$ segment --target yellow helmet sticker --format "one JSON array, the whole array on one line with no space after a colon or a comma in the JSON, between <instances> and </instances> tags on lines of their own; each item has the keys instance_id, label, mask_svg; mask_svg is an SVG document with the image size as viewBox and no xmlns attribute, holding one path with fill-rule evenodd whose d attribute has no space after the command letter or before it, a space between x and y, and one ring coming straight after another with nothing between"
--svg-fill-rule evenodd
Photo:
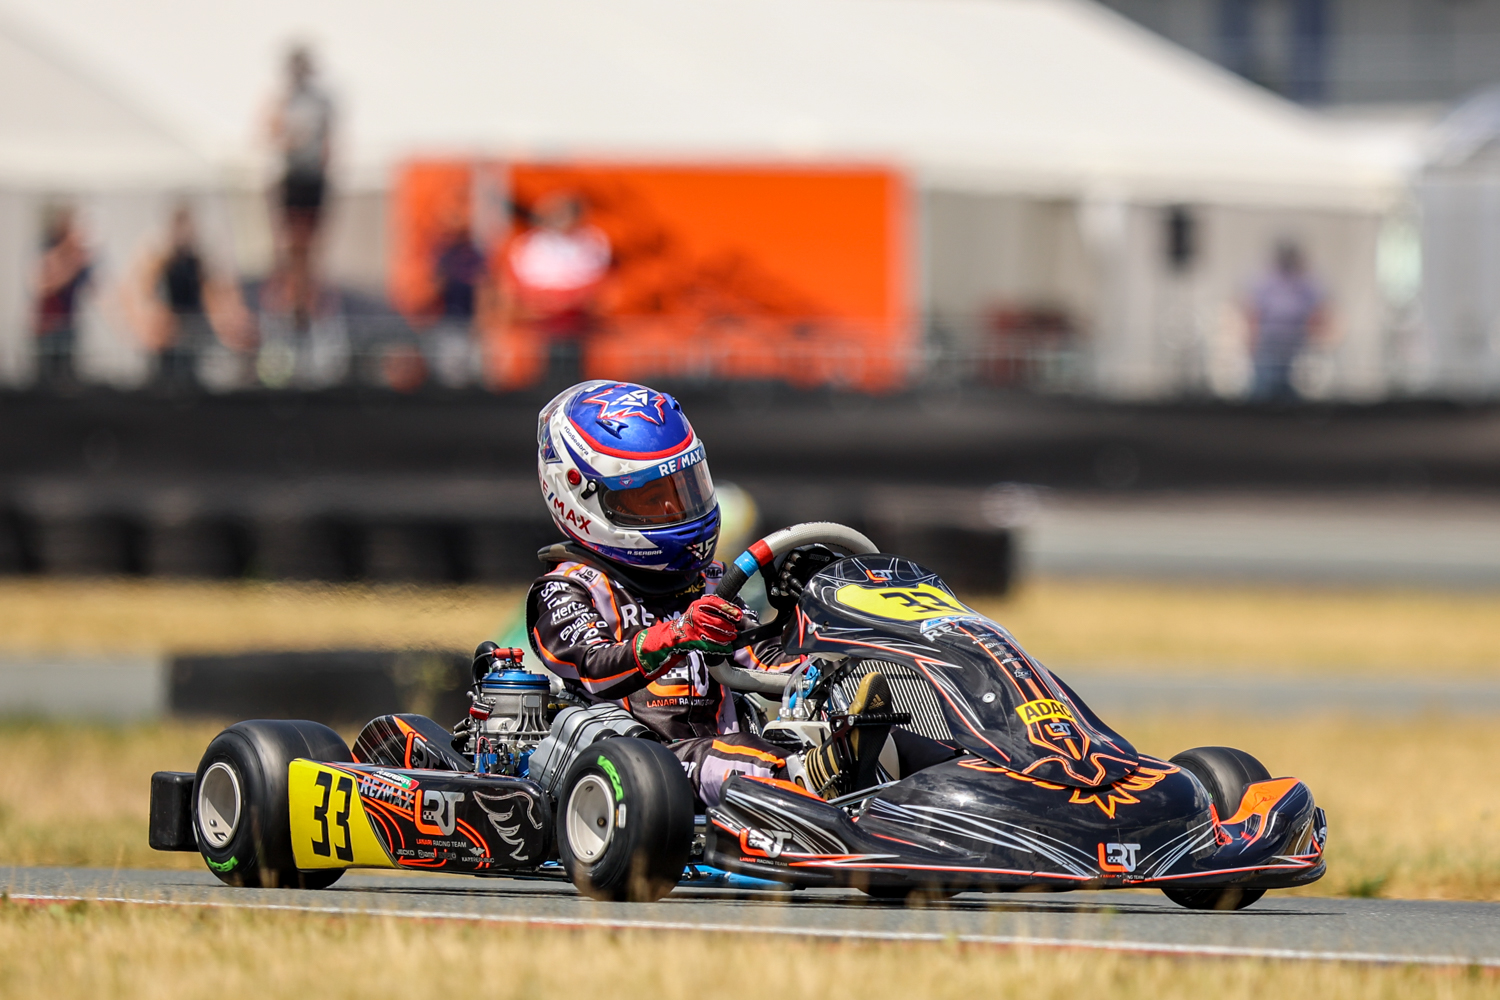
<instances>
[{"instance_id":1,"label":"yellow helmet sticker","mask_svg":"<svg viewBox=\"0 0 1500 1000\"><path fill-rule=\"evenodd\" d=\"M1059 701L1051 699L1038 699L1024 703L1016 708L1016 712L1023 722L1029 725L1035 723L1052 720L1075 722L1074 717L1068 707Z\"/></svg>"},{"instance_id":2,"label":"yellow helmet sticker","mask_svg":"<svg viewBox=\"0 0 1500 1000\"><path fill-rule=\"evenodd\" d=\"M858 584L846 584L838 589L835 596L838 603L872 616L903 621L921 621L938 617L961 615L974 616L974 612L951 595L930 584L922 584L910 587L895 586L869 587Z\"/></svg>"}]
</instances>

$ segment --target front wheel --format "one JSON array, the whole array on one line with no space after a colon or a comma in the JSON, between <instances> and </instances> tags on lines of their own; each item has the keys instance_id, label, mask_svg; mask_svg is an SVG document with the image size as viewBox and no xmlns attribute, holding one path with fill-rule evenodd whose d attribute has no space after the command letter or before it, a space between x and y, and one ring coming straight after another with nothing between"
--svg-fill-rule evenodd
<instances>
[{"instance_id":1,"label":"front wheel","mask_svg":"<svg viewBox=\"0 0 1500 1000\"><path fill-rule=\"evenodd\" d=\"M1220 820L1228 820L1237 810L1250 784L1271 779L1271 774L1262 763L1246 752L1228 747L1200 747L1185 751L1171 758L1171 763L1194 775L1208 792ZM1246 908L1260 899L1266 890L1229 886L1199 889L1163 889L1164 894L1174 902L1186 908L1200 910L1236 910Z\"/></svg>"},{"instance_id":2,"label":"front wheel","mask_svg":"<svg viewBox=\"0 0 1500 1000\"><path fill-rule=\"evenodd\" d=\"M277 887L319 889L328 887L342 875L344 869L297 870L293 856L288 809L288 765L296 758L335 762L352 760L347 746L335 731L318 723L306 721L256 720L235 724L217 735L205 752L196 775L192 808L195 838L206 864L222 882L239 887Z\"/></svg>"},{"instance_id":3,"label":"front wheel","mask_svg":"<svg viewBox=\"0 0 1500 1000\"><path fill-rule=\"evenodd\" d=\"M1197 910L1237 910L1246 908L1260 899L1265 893L1265 889L1248 889L1231 886L1229 887L1202 889L1163 889L1164 894L1175 903L1186 908Z\"/></svg>"},{"instance_id":4,"label":"front wheel","mask_svg":"<svg viewBox=\"0 0 1500 1000\"><path fill-rule=\"evenodd\" d=\"M575 886L583 893L599 900L649 902L666 896L680 879L690 853L694 820L693 792L679 760L661 744L634 738L613 738L595 744L582 753L563 782L556 826L560 858Z\"/></svg>"}]
</instances>

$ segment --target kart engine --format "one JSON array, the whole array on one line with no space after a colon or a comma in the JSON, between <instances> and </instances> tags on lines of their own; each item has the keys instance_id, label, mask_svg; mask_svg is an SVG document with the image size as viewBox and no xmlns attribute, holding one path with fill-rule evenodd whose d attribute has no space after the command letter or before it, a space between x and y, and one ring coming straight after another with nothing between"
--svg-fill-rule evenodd
<instances>
[{"instance_id":1,"label":"kart engine","mask_svg":"<svg viewBox=\"0 0 1500 1000\"><path fill-rule=\"evenodd\" d=\"M456 728L456 745L466 736L463 752L473 758L476 772L525 777L533 748L549 733L546 711L550 690L549 677L522 669L523 650L501 648L488 641L477 650L474 665L474 689L470 694L469 717Z\"/></svg>"}]
</instances>

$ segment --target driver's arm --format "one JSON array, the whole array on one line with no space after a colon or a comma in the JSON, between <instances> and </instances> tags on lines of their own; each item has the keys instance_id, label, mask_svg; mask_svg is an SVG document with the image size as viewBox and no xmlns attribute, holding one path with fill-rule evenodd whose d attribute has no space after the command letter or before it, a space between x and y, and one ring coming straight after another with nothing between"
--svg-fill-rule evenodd
<instances>
[{"instance_id":1,"label":"driver's arm","mask_svg":"<svg viewBox=\"0 0 1500 1000\"><path fill-rule=\"evenodd\" d=\"M534 623L529 636L535 651L559 676L580 682L590 696L616 701L641 688L693 651L727 654L738 629L742 610L726 601L710 596L694 601L682 615L623 632L608 626L584 587L569 581L550 581L529 594L528 620Z\"/></svg>"},{"instance_id":2,"label":"driver's arm","mask_svg":"<svg viewBox=\"0 0 1500 1000\"><path fill-rule=\"evenodd\" d=\"M529 635L532 648L551 670L566 680L578 682L589 695L606 700L618 700L644 687L649 681L637 662L631 642L638 628L621 633L607 624L592 602L591 596L586 588L570 581L552 580L543 585L534 586L527 600L532 604L528 618L534 623Z\"/></svg>"}]
</instances>

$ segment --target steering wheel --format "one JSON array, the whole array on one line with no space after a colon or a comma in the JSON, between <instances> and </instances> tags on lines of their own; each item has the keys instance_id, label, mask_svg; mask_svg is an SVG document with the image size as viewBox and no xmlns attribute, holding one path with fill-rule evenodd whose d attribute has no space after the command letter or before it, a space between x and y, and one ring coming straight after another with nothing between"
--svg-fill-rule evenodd
<instances>
[{"instance_id":1,"label":"steering wheel","mask_svg":"<svg viewBox=\"0 0 1500 1000\"><path fill-rule=\"evenodd\" d=\"M754 543L729 565L715 591L716 595L731 601L755 573L769 570L778 559L795 548L820 543L850 555L872 554L880 551L865 535L849 527L831 522L806 522L779 530ZM785 688L787 676L747 670L726 661L709 667L710 674L727 688L780 698ZM757 641L780 629L784 624L779 617L769 625L770 632L759 634L766 626L742 634L742 644Z\"/></svg>"}]
</instances>

